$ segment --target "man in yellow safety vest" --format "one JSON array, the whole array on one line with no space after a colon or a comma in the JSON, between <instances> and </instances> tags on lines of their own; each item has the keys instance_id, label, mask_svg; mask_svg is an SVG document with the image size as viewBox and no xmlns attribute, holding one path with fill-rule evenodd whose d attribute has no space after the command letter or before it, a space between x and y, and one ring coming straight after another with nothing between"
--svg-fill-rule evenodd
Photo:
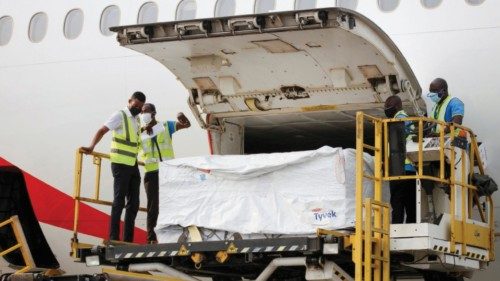
<instances>
[{"instance_id":1,"label":"man in yellow safety vest","mask_svg":"<svg viewBox=\"0 0 500 281\"><path fill-rule=\"evenodd\" d=\"M432 109L430 117L436 120L443 121L449 123L455 123L461 125L463 120L464 114L464 105L462 101L456 97L451 97L448 92L448 87L447 83L444 79L440 78L435 78L432 82L429 87L429 92L427 96L432 100L435 104ZM439 133L440 126L436 126L434 133ZM451 128L447 127L445 129L445 133L449 133Z\"/></svg>"},{"instance_id":2,"label":"man in yellow safety vest","mask_svg":"<svg viewBox=\"0 0 500 281\"><path fill-rule=\"evenodd\" d=\"M145 169L144 184L147 197L147 240L148 244L157 243L157 239L154 229L156 225L159 212L159 163L166 160L174 158L174 153L172 145L172 136L176 131L190 127L190 122L186 116L182 113L178 113L177 118L177 122L174 121L160 122L156 120L156 109L154 105L150 103L146 103L142 108L141 120L144 127L140 129L147 132L147 137L142 140L140 151L141 160L145 163Z\"/></svg>"},{"instance_id":3,"label":"man in yellow safety vest","mask_svg":"<svg viewBox=\"0 0 500 281\"><path fill-rule=\"evenodd\" d=\"M139 147L139 134L140 124L138 116L146 99L145 95L141 92L135 92L128 101L128 106L122 110L116 111L96 133L89 147L83 147L82 149L86 154L91 153L102 138L111 129L113 134L110 153L111 167L114 180L113 188L114 192L114 197L112 205L109 238L111 240L120 240L119 229L120 231L120 219L123 208L126 208L125 217L125 223L123 231L123 241L129 242L133 242L135 224L135 220L139 207L140 181L140 174L138 169L137 158Z\"/></svg>"},{"instance_id":4,"label":"man in yellow safety vest","mask_svg":"<svg viewBox=\"0 0 500 281\"><path fill-rule=\"evenodd\" d=\"M449 94L447 81L441 78L436 78L431 82L427 96L431 101L435 103L430 114L430 118L448 123L455 123L461 125L463 121L464 113L464 103L456 97L451 97ZM427 166L424 166L424 175L437 175L440 166L438 162L434 162ZM433 190L435 183L429 180L422 180L422 185L428 196L432 196ZM456 128L453 133L455 137L466 137L466 131ZM436 125L430 135L431 136L439 136L441 125ZM432 221L434 215L434 207L429 207L430 211L429 210L428 221ZM444 129L444 134L450 134L450 127L447 125ZM447 174L450 169L450 165L445 162L445 173ZM445 188L446 193L449 189ZM428 199L429 202L432 199Z\"/></svg>"}]
</instances>

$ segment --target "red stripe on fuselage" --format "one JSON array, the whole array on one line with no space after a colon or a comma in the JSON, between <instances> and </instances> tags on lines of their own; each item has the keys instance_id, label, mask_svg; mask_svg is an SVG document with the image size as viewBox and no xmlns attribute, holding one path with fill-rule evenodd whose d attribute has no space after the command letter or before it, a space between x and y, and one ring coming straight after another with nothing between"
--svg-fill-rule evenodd
<instances>
[{"instance_id":1,"label":"red stripe on fuselage","mask_svg":"<svg viewBox=\"0 0 500 281\"><path fill-rule=\"evenodd\" d=\"M38 221L72 231L74 218L74 199L70 196L59 190L40 180L28 173L22 170L32 205ZM109 230L109 222L110 216L84 203L80 203L79 213L78 232L89 235L106 239L108 238ZM135 227L134 237L135 243L146 243L146 232L142 229ZM15 166L4 159L0 157L0 167L5 166ZM123 221L121 226L123 230Z\"/></svg>"}]
</instances>

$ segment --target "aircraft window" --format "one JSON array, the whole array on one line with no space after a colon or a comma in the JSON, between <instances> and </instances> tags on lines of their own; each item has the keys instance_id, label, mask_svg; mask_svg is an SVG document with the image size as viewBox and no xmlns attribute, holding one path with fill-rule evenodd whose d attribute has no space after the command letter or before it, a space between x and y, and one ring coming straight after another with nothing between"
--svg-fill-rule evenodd
<instances>
[{"instance_id":1,"label":"aircraft window","mask_svg":"<svg viewBox=\"0 0 500 281\"><path fill-rule=\"evenodd\" d=\"M38 12L40 13L37 13L32 17L30 21L28 34L31 41L35 43L41 42L44 38L47 32L48 24L48 18L46 14L42 12Z\"/></svg>"},{"instance_id":2,"label":"aircraft window","mask_svg":"<svg viewBox=\"0 0 500 281\"><path fill-rule=\"evenodd\" d=\"M13 21L12 17L8 16L5 16L0 18L0 46L6 45L10 40L12 36L13 26Z\"/></svg>"},{"instance_id":3,"label":"aircraft window","mask_svg":"<svg viewBox=\"0 0 500 281\"><path fill-rule=\"evenodd\" d=\"M423 6L427 8L434 8L440 5L442 1L443 0L421 0Z\"/></svg>"},{"instance_id":4,"label":"aircraft window","mask_svg":"<svg viewBox=\"0 0 500 281\"><path fill-rule=\"evenodd\" d=\"M236 6L235 0L218 0L216 4L215 11L215 17L231 16L235 14L235 10Z\"/></svg>"},{"instance_id":5,"label":"aircraft window","mask_svg":"<svg viewBox=\"0 0 500 281\"><path fill-rule=\"evenodd\" d=\"M309 9L314 9L316 6L316 0L296 0L295 3L295 8L296 10Z\"/></svg>"},{"instance_id":6,"label":"aircraft window","mask_svg":"<svg viewBox=\"0 0 500 281\"><path fill-rule=\"evenodd\" d=\"M82 10L78 9L74 9L70 11L67 13L64 24L64 34L67 39L74 39L78 37L81 33L83 28L84 16Z\"/></svg>"},{"instance_id":7,"label":"aircraft window","mask_svg":"<svg viewBox=\"0 0 500 281\"><path fill-rule=\"evenodd\" d=\"M120 17L121 15L120 10L118 6L113 5L105 8L102 13L100 23L100 29L102 34L106 36L109 36L113 34L113 32L109 30L110 27L119 25L120 21Z\"/></svg>"},{"instance_id":8,"label":"aircraft window","mask_svg":"<svg viewBox=\"0 0 500 281\"><path fill-rule=\"evenodd\" d=\"M140 8L137 21L138 24L152 23L157 22L158 18L158 7L156 3L152 2L148 2L144 4Z\"/></svg>"},{"instance_id":9,"label":"aircraft window","mask_svg":"<svg viewBox=\"0 0 500 281\"><path fill-rule=\"evenodd\" d=\"M399 4L399 0L378 0L378 5L381 10L386 12L390 12L395 10Z\"/></svg>"},{"instance_id":10,"label":"aircraft window","mask_svg":"<svg viewBox=\"0 0 500 281\"><path fill-rule=\"evenodd\" d=\"M358 2L358 0L337 0L337 6L340 7L346 8L348 9L355 10L357 6Z\"/></svg>"},{"instance_id":11,"label":"aircraft window","mask_svg":"<svg viewBox=\"0 0 500 281\"><path fill-rule=\"evenodd\" d=\"M256 0L254 9L255 13L266 13L275 9L276 5L276 1L274 0Z\"/></svg>"},{"instance_id":12,"label":"aircraft window","mask_svg":"<svg viewBox=\"0 0 500 281\"><path fill-rule=\"evenodd\" d=\"M187 20L196 18L196 14L197 6L196 1L192 0L184 0L179 3L179 4L177 8L176 15L176 20Z\"/></svg>"},{"instance_id":13,"label":"aircraft window","mask_svg":"<svg viewBox=\"0 0 500 281\"><path fill-rule=\"evenodd\" d=\"M466 0L467 3L471 5L480 5L486 0Z\"/></svg>"}]
</instances>

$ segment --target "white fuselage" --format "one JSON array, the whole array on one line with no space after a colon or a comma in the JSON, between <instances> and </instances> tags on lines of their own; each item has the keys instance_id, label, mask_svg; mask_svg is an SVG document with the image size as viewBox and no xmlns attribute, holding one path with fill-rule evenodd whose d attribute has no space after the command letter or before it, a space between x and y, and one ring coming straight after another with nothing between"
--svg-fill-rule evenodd
<instances>
[{"instance_id":1,"label":"white fuselage","mask_svg":"<svg viewBox=\"0 0 500 281\"><path fill-rule=\"evenodd\" d=\"M99 28L101 13L108 5L118 5L121 11L120 25L136 24L139 8L147 1L75 0L51 0L47 1L27 0L0 0L0 17L10 15L14 22L13 34L8 44L0 47L0 98L4 120L0 136L0 157L62 192L72 196L75 151L78 147L88 145L95 132L113 112L126 106L129 96L136 90L145 92L148 102L156 104L159 120L174 119L177 112L184 111L195 125L174 135L174 146L177 157L209 154L207 134L196 125L187 104L187 91L165 67L153 59L119 46L115 35L104 37ZM360 0L355 10L369 18L383 29L397 45L414 71L425 94L431 81L438 76L448 80L450 94L460 98L465 104L464 125L473 129L484 144L488 153L487 168L489 174L500 182L500 146L497 142L499 121L496 113L499 102L500 79L496 75L496 68L500 63L500 27L498 20L500 1L488 0L477 6L468 5L465 0L445 0L437 7L432 9L424 8L419 0L404 0L391 12L380 11L376 0ZM80 265L75 265L67 255L72 233L54 226L50 222L41 224L64 270L71 273L83 270ZM63 25L66 13L75 8L82 9L84 16L83 32L75 39L69 40L63 34ZM42 11L48 15L48 32L40 43L32 43L28 37L28 30L31 16ZM158 21L174 21L178 0L158 0L157 4L159 9ZM216 0L198 0L196 18L213 17ZM254 0L236 0L236 14L252 14L254 6ZM103 170L103 198L111 199L111 176L106 165ZM278 0L276 10L293 10L294 0ZM110 139L109 133L99 144L95 151L108 152ZM335 6L336 0L317 0L317 7ZM144 215L138 217L137 226L145 228ZM91 191L93 180L93 173L87 181ZM145 195L141 194L141 205L145 205ZM494 263L489 270L499 272ZM107 213L109 208L95 207ZM494 202L500 202L498 192ZM485 272L486 276L494 276L492 272ZM495 213L500 216L498 207Z\"/></svg>"}]
</instances>

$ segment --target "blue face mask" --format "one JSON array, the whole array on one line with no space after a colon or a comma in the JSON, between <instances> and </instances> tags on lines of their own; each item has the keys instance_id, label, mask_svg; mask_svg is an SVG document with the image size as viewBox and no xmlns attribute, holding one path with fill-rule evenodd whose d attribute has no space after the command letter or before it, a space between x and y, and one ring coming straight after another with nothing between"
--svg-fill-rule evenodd
<instances>
[{"instance_id":1,"label":"blue face mask","mask_svg":"<svg viewBox=\"0 0 500 281\"><path fill-rule=\"evenodd\" d=\"M427 97L431 99L434 103L438 103L439 102L441 98L440 94L439 94L435 92L429 92L427 95Z\"/></svg>"}]
</instances>

